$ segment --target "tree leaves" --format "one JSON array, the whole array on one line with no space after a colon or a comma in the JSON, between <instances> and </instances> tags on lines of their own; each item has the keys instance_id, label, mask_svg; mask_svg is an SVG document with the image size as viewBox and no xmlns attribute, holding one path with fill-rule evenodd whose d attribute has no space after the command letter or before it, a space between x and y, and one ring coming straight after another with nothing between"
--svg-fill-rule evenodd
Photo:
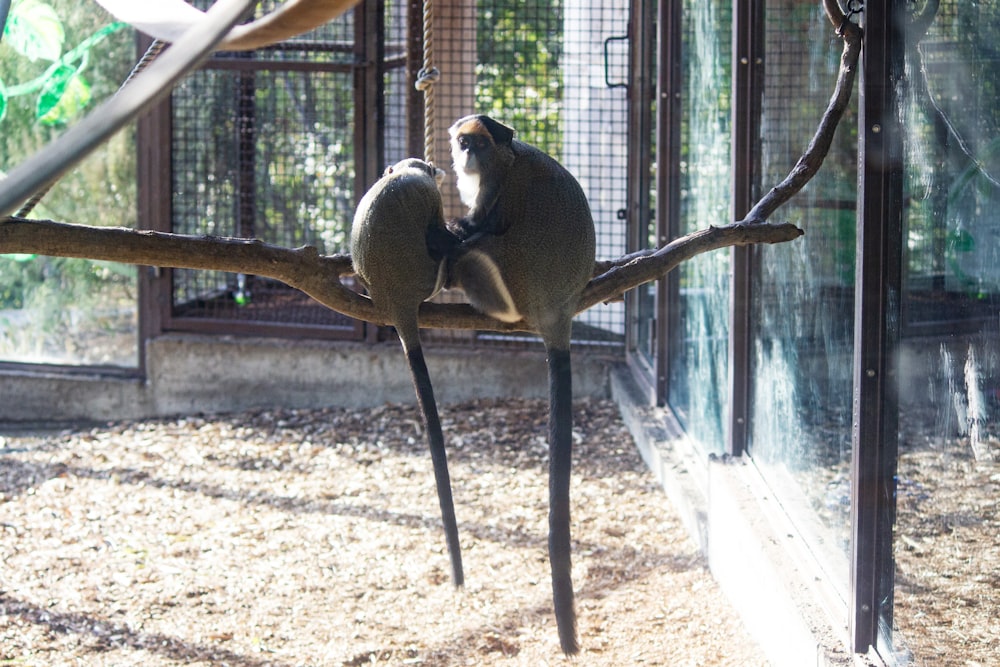
<instances>
[{"instance_id":1,"label":"tree leaves","mask_svg":"<svg viewBox=\"0 0 1000 667\"><path fill-rule=\"evenodd\" d=\"M0 122L2 122L6 114L8 103L8 95L6 87L2 79L0 79Z\"/></svg>"},{"instance_id":2,"label":"tree leaves","mask_svg":"<svg viewBox=\"0 0 1000 667\"><path fill-rule=\"evenodd\" d=\"M61 56L65 34L62 23L53 7L38 0L24 0L13 3L5 32L5 40L15 50L33 62L39 59L54 61Z\"/></svg>"},{"instance_id":3,"label":"tree leaves","mask_svg":"<svg viewBox=\"0 0 1000 667\"><path fill-rule=\"evenodd\" d=\"M113 23L103 27L78 45L63 54L63 48L66 36L63 24L54 7L40 0L20 0L13 4L4 35L4 43L9 44L16 52L32 61L41 60L51 61L51 65L40 75L26 82L5 87L0 80L0 122L3 119L11 98L38 92L36 104L36 120L44 126L64 126L82 113L92 100L91 85L82 74L87 65L90 50L109 35L125 27L124 23Z\"/></svg>"},{"instance_id":4,"label":"tree leaves","mask_svg":"<svg viewBox=\"0 0 1000 667\"><path fill-rule=\"evenodd\" d=\"M91 87L84 77L74 68L62 66L45 82L37 103L36 114L39 123L49 126L64 125L82 111L89 103L91 99Z\"/></svg>"}]
</instances>

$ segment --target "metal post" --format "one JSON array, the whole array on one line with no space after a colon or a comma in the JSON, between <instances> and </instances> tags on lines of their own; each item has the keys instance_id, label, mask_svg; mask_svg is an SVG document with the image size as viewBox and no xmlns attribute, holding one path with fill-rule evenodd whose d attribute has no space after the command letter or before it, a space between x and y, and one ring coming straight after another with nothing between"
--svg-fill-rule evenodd
<instances>
[{"instance_id":1,"label":"metal post","mask_svg":"<svg viewBox=\"0 0 1000 667\"><path fill-rule=\"evenodd\" d=\"M864 9L865 44L863 49L859 122L859 186L855 320L852 491L852 535L850 628L853 650L862 653L879 644L879 636L891 633L893 580L892 536L895 508L895 480L898 428L898 391L895 365L899 334L902 226L902 152L895 82L901 79L904 43L900 25L895 19L906 10L902 0L867 0Z\"/></svg>"},{"instance_id":2,"label":"metal post","mask_svg":"<svg viewBox=\"0 0 1000 667\"><path fill-rule=\"evenodd\" d=\"M682 15L683 4L681 0L662 0L659 5L658 36L656 146L656 228L658 246L680 235L680 173L682 101ZM668 397L669 365L678 336L671 333L679 324L679 271L673 271L658 282L655 312L656 341L654 386L657 404L666 404Z\"/></svg>"},{"instance_id":3,"label":"metal post","mask_svg":"<svg viewBox=\"0 0 1000 667\"><path fill-rule=\"evenodd\" d=\"M763 26L764 0L734 3L733 30L733 89L734 119L732 143L732 217L734 221L741 220L752 207L759 193L760 157L760 117L764 70ZM750 348L750 313L753 249L749 245L731 249L729 365L728 389L730 410L726 439L726 452L733 456L741 455L747 446L750 399L750 375L751 371Z\"/></svg>"}]
</instances>

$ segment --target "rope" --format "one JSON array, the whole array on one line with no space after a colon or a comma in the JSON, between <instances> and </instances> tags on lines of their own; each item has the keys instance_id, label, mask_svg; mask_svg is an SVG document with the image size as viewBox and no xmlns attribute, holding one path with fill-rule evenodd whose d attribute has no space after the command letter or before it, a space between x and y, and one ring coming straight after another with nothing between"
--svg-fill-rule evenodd
<instances>
[{"instance_id":1,"label":"rope","mask_svg":"<svg viewBox=\"0 0 1000 667\"><path fill-rule=\"evenodd\" d=\"M434 117L435 105L434 84L440 79L440 72L433 64L433 0L423 0L423 66L417 74L415 85L416 89L424 93L424 158L427 162L434 163Z\"/></svg>"},{"instance_id":2,"label":"rope","mask_svg":"<svg viewBox=\"0 0 1000 667\"><path fill-rule=\"evenodd\" d=\"M154 40L146 51L130 72L115 94L119 92L134 79L135 76L146 68L160 53L168 43L158 40ZM28 216L59 180L55 179L44 186L27 200L17 211L13 216L23 218Z\"/></svg>"}]
</instances>

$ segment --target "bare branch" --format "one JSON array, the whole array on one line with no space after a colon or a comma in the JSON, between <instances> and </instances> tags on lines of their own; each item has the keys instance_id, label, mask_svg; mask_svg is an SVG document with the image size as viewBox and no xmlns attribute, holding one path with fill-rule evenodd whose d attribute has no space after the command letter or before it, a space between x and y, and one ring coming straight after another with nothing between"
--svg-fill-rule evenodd
<instances>
[{"instance_id":1,"label":"bare branch","mask_svg":"<svg viewBox=\"0 0 1000 667\"><path fill-rule=\"evenodd\" d=\"M817 173L829 151L836 130L848 106L855 80L862 39L861 29L845 17L836 0L824 0L824 7L831 22L844 40L844 44L836 86L823 116L811 142L804 153L784 180L769 191L752 209L744 219L748 222L762 222L768 219L773 212L801 190Z\"/></svg>"},{"instance_id":2,"label":"bare branch","mask_svg":"<svg viewBox=\"0 0 1000 667\"><path fill-rule=\"evenodd\" d=\"M246 25L236 26L219 46L219 50L252 50L276 43L304 33L330 22L358 4L358 0L327 0L320 2L304 0L287 0L278 7L261 17Z\"/></svg>"},{"instance_id":3,"label":"bare branch","mask_svg":"<svg viewBox=\"0 0 1000 667\"><path fill-rule=\"evenodd\" d=\"M779 243L793 240L804 234L802 230L789 223L757 223L741 222L724 226L712 226L677 239L658 249L633 253L617 260L614 265L592 280L583 293L578 311L583 311L597 304L615 299L636 286L658 279L683 262L699 254L725 247L764 243Z\"/></svg>"},{"instance_id":4,"label":"bare branch","mask_svg":"<svg viewBox=\"0 0 1000 667\"><path fill-rule=\"evenodd\" d=\"M7 218L0 225L0 252L75 257L161 267L215 270L250 274L273 278L301 290L322 304L347 316L381 325L387 324L373 307L369 299L346 286L341 279L354 273L350 257L342 254L323 256L312 245L291 249L254 240L225 237L192 236L124 228L95 227L21 218ZM600 271L585 290L576 312L581 312L597 304L618 299L627 291L662 276L683 261L704 252L732 245L785 242L801 236L802 231L790 224L738 224L711 228L675 240L659 250L637 253L597 265ZM530 331L525 323L505 324L481 314L466 304L425 303L420 310L422 327L500 331Z\"/></svg>"},{"instance_id":5,"label":"bare branch","mask_svg":"<svg viewBox=\"0 0 1000 667\"><path fill-rule=\"evenodd\" d=\"M27 253L91 259L161 267L214 270L244 273L273 278L301 290L323 305L351 317L382 325L388 324L373 307L371 300L346 286L340 278L353 274L351 258L345 254L322 256L312 245L291 249L254 240L225 237L191 236L152 231L68 224L46 220L29 220L21 218L6 218L0 225L0 253ZM525 326L503 324L477 312L466 304L426 304L421 313L423 326L504 331L525 330Z\"/></svg>"}]
</instances>

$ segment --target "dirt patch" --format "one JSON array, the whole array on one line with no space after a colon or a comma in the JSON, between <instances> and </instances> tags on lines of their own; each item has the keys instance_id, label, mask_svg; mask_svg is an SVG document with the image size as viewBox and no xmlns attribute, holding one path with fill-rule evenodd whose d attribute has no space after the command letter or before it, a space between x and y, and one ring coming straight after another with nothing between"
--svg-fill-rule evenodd
<instances>
[{"instance_id":1,"label":"dirt patch","mask_svg":"<svg viewBox=\"0 0 1000 667\"><path fill-rule=\"evenodd\" d=\"M416 410L408 406L389 406L367 411L259 411L218 418L197 417L121 424L50 434L7 434L0 451L0 665L211 665L256 666L327 665L525 665L568 664L559 652L551 607L546 550L546 403L537 401L476 401L442 409L466 569L466 588L456 591L450 583L430 463ZM573 490L574 575L583 649L574 665L767 665L710 575L667 500L640 459L611 402L577 401Z\"/></svg>"}]
</instances>

